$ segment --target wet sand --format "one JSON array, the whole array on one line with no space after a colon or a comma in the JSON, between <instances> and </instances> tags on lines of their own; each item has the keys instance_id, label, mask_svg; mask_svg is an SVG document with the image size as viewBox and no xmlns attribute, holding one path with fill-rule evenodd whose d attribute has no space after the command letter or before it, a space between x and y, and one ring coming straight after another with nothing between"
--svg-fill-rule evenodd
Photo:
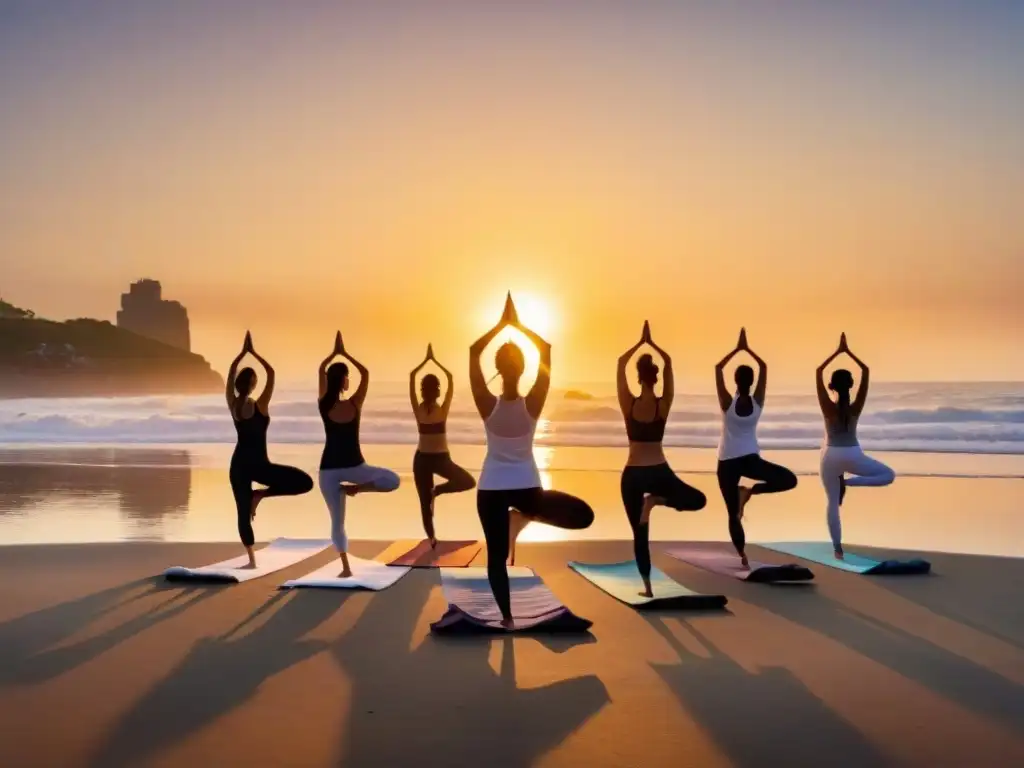
<instances>
[{"instance_id":1,"label":"wet sand","mask_svg":"<svg viewBox=\"0 0 1024 768\"><path fill-rule=\"evenodd\" d=\"M122 541L230 542L237 540L235 512L226 470L230 446L201 447L132 449L126 448L0 449L0 544L92 543ZM1024 557L1024 521L1018 504L1024 485L1024 457L917 456L881 455L901 472L920 469L1002 473L1000 477L926 477L901 474L889 488L851 489L843 507L844 540L850 544L867 543L888 547ZM597 518L589 529L570 532L535 524L524 530L523 541L618 540L631 536L620 496L621 451L613 449L539 449L543 485L580 496L593 506ZM817 454L794 451L765 454L803 474L793 492L758 497L748 508L745 524L749 541L825 539L825 498L816 472ZM422 536L419 504L410 472L411 452L408 446L368 446L367 459L400 472L403 485L394 493L365 495L349 505L346 523L351 538L373 540ZM719 540L727 538L727 516L714 473L714 451L681 451L671 458L681 477L707 495L707 507L697 512L656 511L651 530L652 540ZM329 517L319 491L298 497L266 500L255 523L256 536L265 541L279 536L325 538ZM440 536L464 540L481 534L474 493L447 495L436 504L435 522ZM316 474L318 446L274 446L271 456ZM456 458L476 472L480 451L460 445Z\"/></svg>"},{"instance_id":2,"label":"wet sand","mask_svg":"<svg viewBox=\"0 0 1024 768\"><path fill-rule=\"evenodd\" d=\"M0 766L330 766L582 766L995 766L1024 765L1024 619L1018 586L1024 582L1024 559L933 554L932 577L868 578L817 566L815 586L782 587L747 584L697 570L655 551L655 564L693 589L726 593L730 610L713 614L639 613L607 596L564 567L567 559L605 561L629 558L628 542L521 544L518 562L533 566L573 611L594 621L591 637L435 639L427 628L445 609L436 571L417 570L383 593L278 592L275 585L327 562L330 552L246 585L214 586L169 584L156 576L169 564L206 564L236 553L236 545L148 543L3 547L0 553ZM359 542L353 552L370 557L387 542ZM757 549L757 558L779 563L783 557Z\"/></svg>"}]
</instances>

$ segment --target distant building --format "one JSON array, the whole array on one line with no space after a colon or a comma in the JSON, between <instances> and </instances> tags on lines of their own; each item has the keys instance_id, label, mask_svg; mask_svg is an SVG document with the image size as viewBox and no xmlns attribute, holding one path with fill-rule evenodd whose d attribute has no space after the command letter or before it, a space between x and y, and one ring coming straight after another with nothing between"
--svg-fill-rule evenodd
<instances>
[{"instance_id":1,"label":"distant building","mask_svg":"<svg viewBox=\"0 0 1024 768\"><path fill-rule=\"evenodd\" d=\"M145 336L186 351L190 351L190 327L186 308L178 302L163 299L161 285L157 280L143 279L132 284L127 293L121 295L121 308L117 314L117 327Z\"/></svg>"}]
</instances>

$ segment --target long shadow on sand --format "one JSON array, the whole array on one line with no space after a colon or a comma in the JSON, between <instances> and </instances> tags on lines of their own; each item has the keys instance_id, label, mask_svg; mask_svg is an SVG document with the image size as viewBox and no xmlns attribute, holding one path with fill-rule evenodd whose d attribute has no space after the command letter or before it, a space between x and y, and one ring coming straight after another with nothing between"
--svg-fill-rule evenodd
<instances>
[{"instance_id":1,"label":"long shadow on sand","mask_svg":"<svg viewBox=\"0 0 1024 768\"><path fill-rule=\"evenodd\" d=\"M245 703L268 678L323 651L328 645L323 641L301 639L341 608L348 594L340 595L334 591L316 592L311 590L303 594L284 592L277 593L245 620L221 637L203 639L194 644L186 658L144 696L113 730L89 764L97 768L113 765L141 765L150 757L184 739ZM275 606L279 606L262 625L242 634L258 618Z\"/></svg>"},{"instance_id":2,"label":"long shadow on sand","mask_svg":"<svg viewBox=\"0 0 1024 768\"><path fill-rule=\"evenodd\" d=\"M579 677L533 688L517 688L514 658L515 648L539 640L552 653L566 652L581 642L594 642L594 638L490 637L442 638L427 635L414 651L409 645L431 589L437 586L435 574L414 572L387 591L386 599L375 597L352 630L332 646L332 651L352 684L352 706L341 748L342 764L364 767L418 764L451 766L530 765L559 744L610 701L605 685L595 676ZM496 673L487 660L496 645L501 654L500 671Z\"/></svg>"},{"instance_id":3,"label":"long shadow on sand","mask_svg":"<svg viewBox=\"0 0 1024 768\"><path fill-rule=\"evenodd\" d=\"M162 580L148 578L137 580L22 616L0 625L0 651L5 662L0 668L0 685L39 683L61 675L95 658L131 637L181 613L213 594L213 589L187 593L179 587L166 586ZM47 650L108 615L139 601L162 595L168 595L156 605L104 632L71 645Z\"/></svg>"},{"instance_id":4,"label":"long shadow on sand","mask_svg":"<svg viewBox=\"0 0 1024 768\"><path fill-rule=\"evenodd\" d=\"M737 768L760 768L764 766L887 765L892 761L873 746L863 735L830 709L787 670L778 667L762 668L756 673L748 672L717 648L690 624L679 620L711 654L709 658L698 657L687 651L658 616L645 615L646 620L679 653L682 664L651 664L687 711L706 729Z\"/></svg>"},{"instance_id":5,"label":"long shadow on sand","mask_svg":"<svg viewBox=\"0 0 1024 768\"><path fill-rule=\"evenodd\" d=\"M874 579L872 583L941 616L1024 649L1024 611L1020 611L1020 585L1024 583L1024 558L999 557L940 553L936 554L926 553L925 557L934 563L933 573L927 577ZM891 556L884 550L875 552L865 547L867 552L879 557Z\"/></svg>"},{"instance_id":6,"label":"long shadow on sand","mask_svg":"<svg viewBox=\"0 0 1024 768\"><path fill-rule=\"evenodd\" d=\"M1017 729L1024 720L1024 688L994 672L887 623L883 623L819 592L812 600L786 599L785 595L751 591L744 594L744 599L750 603L829 638L931 690L940 695L983 716L994 717Z\"/></svg>"}]
</instances>

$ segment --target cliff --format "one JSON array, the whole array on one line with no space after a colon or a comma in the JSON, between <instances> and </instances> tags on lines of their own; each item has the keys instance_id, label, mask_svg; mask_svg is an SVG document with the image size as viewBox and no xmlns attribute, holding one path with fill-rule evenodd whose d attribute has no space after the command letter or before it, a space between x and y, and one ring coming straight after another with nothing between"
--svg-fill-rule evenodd
<instances>
[{"instance_id":1,"label":"cliff","mask_svg":"<svg viewBox=\"0 0 1024 768\"><path fill-rule=\"evenodd\" d=\"M56 322L26 317L18 318L6 313L0 316L0 397L58 397L127 396L153 394L203 394L223 391L224 379L200 356L114 326L108 322L89 319Z\"/></svg>"}]
</instances>

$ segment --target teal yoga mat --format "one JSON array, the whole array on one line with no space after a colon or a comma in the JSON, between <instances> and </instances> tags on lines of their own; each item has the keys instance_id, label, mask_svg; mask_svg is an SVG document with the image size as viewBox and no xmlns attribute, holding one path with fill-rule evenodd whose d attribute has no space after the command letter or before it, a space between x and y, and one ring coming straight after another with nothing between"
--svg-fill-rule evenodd
<instances>
[{"instance_id":1,"label":"teal yoga mat","mask_svg":"<svg viewBox=\"0 0 1024 768\"><path fill-rule=\"evenodd\" d=\"M929 574L932 565L927 561L920 559L881 561L847 551L841 561L834 557L832 544L828 542L772 542L757 544L762 547L848 572L866 575L916 575Z\"/></svg>"},{"instance_id":2,"label":"teal yoga mat","mask_svg":"<svg viewBox=\"0 0 1024 768\"><path fill-rule=\"evenodd\" d=\"M654 598L640 595L643 585L635 560L616 563L592 564L570 561L567 566L611 596L638 609L718 609L726 607L727 599L724 595L711 595L697 593L683 586L655 567L651 571L651 582Z\"/></svg>"}]
</instances>

